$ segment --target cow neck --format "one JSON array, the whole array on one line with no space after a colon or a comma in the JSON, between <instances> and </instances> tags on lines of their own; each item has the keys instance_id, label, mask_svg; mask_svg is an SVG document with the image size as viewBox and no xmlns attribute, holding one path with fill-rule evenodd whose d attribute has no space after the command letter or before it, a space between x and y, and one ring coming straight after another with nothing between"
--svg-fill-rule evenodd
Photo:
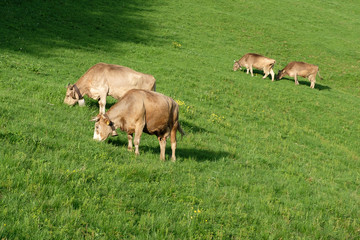
<instances>
[{"instance_id":1,"label":"cow neck","mask_svg":"<svg viewBox=\"0 0 360 240\"><path fill-rule=\"evenodd\" d=\"M79 89L75 83L73 86L75 90L76 93L78 94L79 100L83 99L83 97Z\"/></svg>"},{"instance_id":2,"label":"cow neck","mask_svg":"<svg viewBox=\"0 0 360 240\"><path fill-rule=\"evenodd\" d=\"M105 112L104 117L107 117L105 118L109 119L110 123L109 125L112 129L114 132L116 129L113 121L111 121L111 120L107 114Z\"/></svg>"}]
</instances>

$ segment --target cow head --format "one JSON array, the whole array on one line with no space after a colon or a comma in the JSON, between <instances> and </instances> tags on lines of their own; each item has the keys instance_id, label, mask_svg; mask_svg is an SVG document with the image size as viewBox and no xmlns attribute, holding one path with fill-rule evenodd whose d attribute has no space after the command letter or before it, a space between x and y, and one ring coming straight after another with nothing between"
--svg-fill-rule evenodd
<instances>
[{"instance_id":1,"label":"cow head","mask_svg":"<svg viewBox=\"0 0 360 240\"><path fill-rule=\"evenodd\" d=\"M276 78L278 80L283 78L285 74L285 71L283 70L279 70L277 75Z\"/></svg>"},{"instance_id":2,"label":"cow head","mask_svg":"<svg viewBox=\"0 0 360 240\"><path fill-rule=\"evenodd\" d=\"M68 84L66 94L64 101L64 103L72 106L76 104L78 101L78 97L73 86L74 85Z\"/></svg>"},{"instance_id":3,"label":"cow head","mask_svg":"<svg viewBox=\"0 0 360 240\"><path fill-rule=\"evenodd\" d=\"M80 106L85 106L85 102L83 98L79 99L79 95L76 92L74 85L68 84L66 94L64 101L64 103L69 105L72 106L76 104L77 103L79 103Z\"/></svg>"},{"instance_id":4,"label":"cow head","mask_svg":"<svg viewBox=\"0 0 360 240\"><path fill-rule=\"evenodd\" d=\"M107 139L113 131L111 125L113 124L107 115L101 114L98 115L90 120L91 121L95 121L95 123L94 134L93 139L99 141L103 141Z\"/></svg>"},{"instance_id":5,"label":"cow head","mask_svg":"<svg viewBox=\"0 0 360 240\"><path fill-rule=\"evenodd\" d=\"M234 60L233 71L237 71L239 68L241 71L241 67L239 63L240 62L238 62Z\"/></svg>"}]
</instances>

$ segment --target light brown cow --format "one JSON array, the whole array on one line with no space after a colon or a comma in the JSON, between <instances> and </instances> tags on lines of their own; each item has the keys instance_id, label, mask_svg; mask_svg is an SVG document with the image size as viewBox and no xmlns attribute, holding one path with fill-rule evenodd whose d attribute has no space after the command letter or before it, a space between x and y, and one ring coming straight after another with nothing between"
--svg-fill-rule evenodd
<instances>
[{"instance_id":1,"label":"light brown cow","mask_svg":"<svg viewBox=\"0 0 360 240\"><path fill-rule=\"evenodd\" d=\"M293 61L288 64L283 70L279 70L277 77L277 79L281 79L285 76L287 75L291 77L294 77L295 83L297 86L299 83L297 79L297 76L302 76L300 77L308 78L311 83L310 87L313 88L315 87L316 77L318 73L321 80L322 78L320 75L318 66L311 64L303 62L299 62Z\"/></svg>"},{"instance_id":2,"label":"light brown cow","mask_svg":"<svg viewBox=\"0 0 360 240\"><path fill-rule=\"evenodd\" d=\"M236 71L239 69L241 70L241 67L245 67L247 69L247 73L248 75L250 69L251 76L253 76L253 68L260 69L258 70L263 70L265 75L264 75L263 79L265 79L269 74L270 72L272 79L273 82L274 80L274 75L275 75L273 70L274 64L277 62L273 59L271 59L258 54L252 53L246 53L242 58L237 61L234 61L233 70Z\"/></svg>"},{"instance_id":3,"label":"light brown cow","mask_svg":"<svg viewBox=\"0 0 360 240\"><path fill-rule=\"evenodd\" d=\"M71 105L75 105L78 101L80 106L86 105L83 98L84 94L93 99L98 100L99 104L99 113L105 114L106 98L109 95L119 100L129 89L142 89L155 91L156 80L153 76L135 71L127 67L117 65L102 63L98 63L90 68L74 85L68 85L64 103Z\"/></svg>"},{"instance_id":4,"label":"light brown cow","mask_svg":"<svg viewBox=\"0 0 360 240\"><path fill-rule=\"evenodd\" d=\"M160 159L165 161L165 155L166 141L169 135L171 139L172 161L176 160L175 154L176 146L176 134L178 130L183 135L185 134L182 129L178 120L179 112L179 106L173 99L162 94L145 90L134 89L129 91L115 104L108 110L106 114L100 114L91 120L96 121L93 138L96 140L101 141L105 140L115 129L119 128L123 131L127 132L128 140L128 150L132 150L133 145L132 144L133 134L135 133L134 141L135 149L135 154L139 155L139 145L142 132L157 136L160 146Z\"/></svg>"}]
</instances>

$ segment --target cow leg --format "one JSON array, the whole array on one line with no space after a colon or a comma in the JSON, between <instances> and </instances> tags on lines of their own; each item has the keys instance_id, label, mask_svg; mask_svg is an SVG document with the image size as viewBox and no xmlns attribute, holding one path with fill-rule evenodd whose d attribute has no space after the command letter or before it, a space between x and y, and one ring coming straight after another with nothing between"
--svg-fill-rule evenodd
<instances>
[{"instance_id":1,"label":"cow leg","mask_svg":"<svg viewBox=\"0 0 360 240\"><path fill-rule=\"evenodd\" d=\"M309 79L311 83L310 88L314 89L315 84L316 80L316 76L311 75L309 78Z\"/></svg>"},{"instance_id":2,"label":"cow leg","mask_svg":"<svg viewBox=\"0 0 360 240\"><path fill-rule=\"evenodd\" d=\"M263 69L264 73L263 79L267 78L269 74L269 69L265 68Z\"/></svg>"},{"instance_id":3,"label":"cow leg","mask_svg":"<svg viewBox=\"0 0 360 240\"><path fill-rule=\"evenodd\" d=\"M271 67L270 72L272 80L272 83L274 81L274 77L275 75L273 70Z\"/></svg>"},{"instance_id":4,"label":"cow leg","mask_svg":"<svg viewBox=\"0 0 360 240\"><path fill-rule=\"evenodd\" d=\"M135 154L138 155L139 155L139 148L140 138L142 133L142 129L141 131L135 131L134 143L135 147Z\"/></svg>"},{"instance_id":5,"label":"cow leg","mask_svg":"<svg viewBox=\"0 0 360 240\"><path fill-rule=\"evenodd\" d=\"M106 96L101 96L103 97L100 97L98 101L99 105L99 110L100 114L105 114L106 100ZM118 136L117 132L115 131L117 130L113 130L112 132L112 136Z\"/></svg>"},{"instance_id":6,"label":"cow leg","mask_svg":"<svg viewBox=\"0 0 360 240\"><path fill-rule=\"evenodd\" d=\"M100 97L98 101L99 105L99 113L101 114L105 114L106 99L106 95L105 97Z\"/></svg>"},{"instance_id":7,"label":"cow leg","mask_svg":"<svg viewBox=\"0 0 360 240\"><path fill-rule=\"evenodd\" d=\"M250 67L250 71L252 78L254 76L253 73L253 69L251 65Z\"/></svg>"},{"instance_id":8,"label":"cow leg","mask_svg":"<svg viewBox=\"0 0 360 240\"><path fill-rule=\"evenodd\" d=\"M134 140L135 150L135 154L138 155L139 155L139 146L140 140L143 130L143 129L145 125L145 114L144 117L143 121L140 121L143 123L137 124L137 126L135 128L135 135Z\"/></svg>"},{"instance_id":9,"label":"cow leg","mask_svg":"<svg viewBox=\"0 0 360 240\"><path fill-rule=\"evenodd\" d=\"M295 85L299 85L299 83L297 79L297 75L296 73L294 77L295 83Z\"/></svg>"},{"instance_id":10,"label":"cow leg","mask_svg":"<svg viewBox=\"0 0 360 240\"><path fill-rule=\"evenodd\" d=\"M175 152L177 145L176 138L177 128L178 124L175 124L171 131L171 136L170 134L171 141L172 157L172 161L175 162L176 160Z\"/></svg>"},{"instance_id":11,"label":"cow leg","mask_svg":"<svg viewBox=\"0 0 360 240\"><path fill-rule=\"evenodd\" d=\"M246 67L247 68L247 72L245 73L249 74L249 69L250 68Z\"/></svg>"},{"instance_id":12,"label":"cow leg","mask_svg":"<svg viewBox=\"0 0 360 240\"><path fill-rule=\"evenodd\" d=\"M132 134L128 134L127 136L128 140L128 151L132 151L133 146L132 142L133 136Z\"/></svg>"},{"instance_id":13,"label":"cow leg","mask_svg":"<svg viewBox=\"0 0 360 240\"><path fill-rule=\"evenodd\" d=\"M160 147L160 160L165 161L165 157L166 141L166 137L160 137L159 135L158 139Z\"/></svg>"}]
</instances>

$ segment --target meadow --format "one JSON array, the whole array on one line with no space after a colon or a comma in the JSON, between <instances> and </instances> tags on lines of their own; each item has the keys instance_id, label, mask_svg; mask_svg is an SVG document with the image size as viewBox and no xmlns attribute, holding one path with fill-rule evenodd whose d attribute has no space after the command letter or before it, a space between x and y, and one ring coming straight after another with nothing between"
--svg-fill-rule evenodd
<instances>
[{"instance_id":1,"label":"meadow","mask_svg":"<svg viewBox=\"0 0 360 240\"><path fill-rule=\"evenodd\" d=\"M0 8L0 239L360 239L360 47L360 6L356 0L300 1L285 0L278 3L269 0L249 1L202 0L165 1L161 0L77 1L62 0L56 3L44 0L1 0ZM97 101L85 97L86 107L68 106L63 103L67 84L76 82L87 69L99 62L113 63L130 67L138 71L154 75L157 80L157 91L175 99L180 104L180 123L186 134L182 139L178 134L177 162L170 162L170 145L168 140L166 162L159 161L160 148L156 137L142 134L139 156L127 151L127 140L125 132L100 143L92 140L94 123L89 120L98 113ZM242 71L232 72L233 61L248 52L255 52L276 60L275 73L291 61L303 61L318 65L323 80L318 79L313 90L308 79L300 78L298 87L290 77L273 82L258 70L253 78ZM117 101L108 96L107 110Z\"/></svg>"}]
</instances>

